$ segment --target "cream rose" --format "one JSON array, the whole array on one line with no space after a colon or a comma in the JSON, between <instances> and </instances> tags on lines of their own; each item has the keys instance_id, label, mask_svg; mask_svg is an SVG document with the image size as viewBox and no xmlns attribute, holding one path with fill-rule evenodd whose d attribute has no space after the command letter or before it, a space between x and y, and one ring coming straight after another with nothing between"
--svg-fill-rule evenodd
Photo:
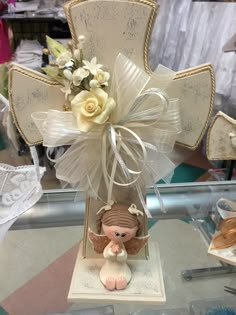
<instances>
[{"instance_id":1,"label":"cream rose","mask_svg":"<svg viewBox=\"0 0 236 315\"><path fill-rule=\"evenodd\" d=\"M116 104L113 98L109 98L107 93L106 93L102 89L98 88L90 91L83 91L76 95L73 99L71 103L72 111L76 117L78 126L81 131L86 132L90 130L95 124L102 125L108 120L110 115L114 109Z\"/></svg>"},{"instance_id":2,"label":"cream rose","mask_svg":"<svg viewBox=\"0 0 236 315\"><path fill-rule=\"evenodd\" d=\"M56 60L57 63L60 69L64 67L67 62L69 62L72 57L72 54L68 51L60 53Z\"/></svg>"},{"instance_id":3,"label":"cream rose","mask_svg":"<svg viewBox=\"0 0 236 315\"><path fill-rule=\"evenodd\" d=\"M98 82L99 86L104 85L106 85L107 87L108 83L107 81L109 80L110 76L111 75L107 72L102 71L104 70L98 69L94 77L94 79Z\"/></svg>"},{"instance_id":4,"label":"cream rose","mask_svg":"<svg viewBox=\"0 0 236 315\"><path fill-rule=\"evenodd\" d=\"M78 69L74 71L72 76L73 82L73 83L75 86L79 86L84 78L88 77L89 73L89 71L84 69L85 68L78 68Z\"/></svg>"}]
</instances>

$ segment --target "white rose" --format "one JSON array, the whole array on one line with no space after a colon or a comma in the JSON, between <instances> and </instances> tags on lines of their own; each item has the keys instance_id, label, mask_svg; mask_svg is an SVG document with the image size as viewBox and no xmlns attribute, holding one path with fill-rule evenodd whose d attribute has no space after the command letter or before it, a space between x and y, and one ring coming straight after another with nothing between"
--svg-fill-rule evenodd
<instances>
[{"instance_id":1,"label":"white rose","mask_svg":"<svg viewBox=\"0 0 236 315\"><path fill-rule=\"evenodd\" d=\"M104 70L98 69L94 77L94 79L98 82L99 86L104 85L106 85L107 87L108 83L107 81L109 80L110 76L111 75L107 72L102 71Z\"/></svg>"},{"instance_id":2,"label":"white rose","mask_svg":"<svg viewBox=\"0 0 236 315\"><path fill-rule=\"evenodd\" d=\"M65 66L67 62L69 62L72 57L72 54L68 51L60 53L56 60L57 63L60 69L64 67Z\"/></svg>"},{"instance_id":3,"label":"white rose","mask_svg":"<svg viewBox=\"0 0 236 315\"><path fill-rule=\"evenodd\" d=\"M89 73L89 71L84 69L85 68L79 68L73 72L73 77L72 75L73 83L75 86L79 86L84 78L88 77Z\"/></svg>"},{"instance_id":4,"label":"white rose","mask_svg":"<svg viewBox=\"0 0 236 315\"><path fill-rule=\"evenodd\" d=\"M76 95L73 99L71 103L72 111L76 117L78 126L81 131L86 132L90 130L95 124L102 125L108 120L111 113L114 109L116 104L113 98L109 98L107 93L106 93L102 89L98 88L90 91L83 91Z\"/></svg>"}]
</instances>

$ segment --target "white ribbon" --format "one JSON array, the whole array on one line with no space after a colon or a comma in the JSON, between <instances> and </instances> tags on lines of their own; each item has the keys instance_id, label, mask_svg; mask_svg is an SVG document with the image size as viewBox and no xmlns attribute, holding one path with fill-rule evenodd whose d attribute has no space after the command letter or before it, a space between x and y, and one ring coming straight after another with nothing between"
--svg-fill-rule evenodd
<instances>
[{"instance_id":1,"label":"white ribbon","mask_svg":"<svg viewBox=\"0 0 236 315\"><path fill-rule=\"evenodd\" d=\"M112 200L113 186L135 187L142 205L147 215L151 216L142 194L142 186L147 185L155 185L155 182L168 174L174 169L175 165L167 158L165 154L172 151L177 135L180 131L180 116L178 100L169 98L165 91L153 86L158 82L161 86L166 88L172 81L174 77L174 72L161 66L161 75L156 74L157 79L150 76L121 54L116 60L111 87L109 95L115 99L117 105L108 122L104 125L96 125L90 132L80 132L72 112L62 112L54 110L47 112L34 112L32 117L43 137L43 144L48 147L53 147L65 145L71 146L60 158L56 159L56 174L58 178L69 183L76 188L80 187L92 197L99 197L99 189L102 182L106 183L107 193L105 204ZM163 210L163 206L158 192L157 196ZM145 86L149 86L148 90L144 90Z\"/></svg>"},{"instance_id":2,"label":"white ribbon","mask_svg":"<svg viewBox=\"0 0 236 315\"><path fill-rule=\"evenodd\" d=\"M137 209L137 206L135 204L131 204L129 208L128 207L128 211L132 214L134 214L138 216L140 215L143 216L143 212Z\"/></svg>"},{"instance_id":3,"label":"white ribbon","mask_svg":"<svg viewBox=\"0 0 236 315\"><path fill-rule=\"evenodd\" d=\"M103 211L108 211L112 209L112 205L114 204L114 201L110 200L112 201L108 202L109 203L99 209L96 214L97 214L97 215Z\"/></svg>"}]
</instances>

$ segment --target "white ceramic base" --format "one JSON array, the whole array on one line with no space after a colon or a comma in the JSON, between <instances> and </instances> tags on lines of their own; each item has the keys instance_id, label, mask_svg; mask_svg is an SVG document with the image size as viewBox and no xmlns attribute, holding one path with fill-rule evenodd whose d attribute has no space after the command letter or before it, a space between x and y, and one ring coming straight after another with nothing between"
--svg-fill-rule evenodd
<instances>
[{"instance_id":1,"label":"white ceramic base","mask_svg":"<svg viewBox=\"0 0 236 315\"><path fill-rule=\"evenodd\" d=\"M232 265L236 266L236 246L224 249L216 250L218 249L212 249L212 242L208 249L208 254L215 257L219 260L229 264Z\"/></svg>"},{"instance_id":2,"label":"white ceramic base","mask_svg":"<svg viewBox=\"0 0 236 315\"><path fill-rule=\"evenodd\" d=\"M82 245L80 248L73 274L70 288L68 296L68 300L73 303L78 302L84 302L105 303L109 302L120 303L160 304L165 304L166 298L161 265L158 244L150 241L149 245L150 251L150 256L148 260L127 260L132 272L132 279L128 286L125 290L116 291L109 291L101 284L99 277L99 272L104 261L103 259L87 259L82 257Z\"/></svg>"}]
</instances>

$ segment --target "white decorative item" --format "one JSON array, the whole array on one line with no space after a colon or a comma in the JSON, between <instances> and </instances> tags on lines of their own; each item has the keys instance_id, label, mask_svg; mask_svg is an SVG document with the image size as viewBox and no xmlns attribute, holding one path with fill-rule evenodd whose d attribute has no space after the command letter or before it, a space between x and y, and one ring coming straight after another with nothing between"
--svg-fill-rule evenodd
<instances>
[{"instance_id":1,"label":"white decorative item","mask_svg":"<svg viewBox=\"0 0 236 315\"><path fill-rule=\"evenodd\" d=\"M5 235L5 234L10 227L16 220L19 216L31 208L35 204L36 204L41 197L43 193L40 181L43 175L45 170L43 167L39 167L37 163L36 151L32 148L31 150L34 162L36 161L35 165L30 165L15 167L8 165L4 164L0 164L0 205L1 209L0 216L0 242Z\"/></svg>"},{"instance_id":2,"label":"white decorative item","mask_svg":"<svg viewBox=\"0 0 236 315\"><path fill-rule=\"evenodd\" d=\"M214 118L209 129L207 137L207 156L209 160L236 160L236 120L235 120L222 112L218 112Z\"/></svg>"},{"instance_id":3,"label":"white decorative item","mask_svg":"<svg viewBox=\"0 0 236 315\"><path fill-rule=\"evenodd\" d=\"M171 152L176 141L176 137L181 131L181 126L179 110L179 103L177 99L170 99L164 90L172 81L175 73L164 67L157 68L156 77L152 77L139 68L123 55L119 54L116 60L110 86L109 95L101 88L79 91L70 102L72 111L60 111L50 110L46 112L33 112L32 117L44 140L43 144L47 147L55 147L61 145L71 145L62 157L55 161L56 175L59 179L70 183L75 187L86 191L89 197L100 197L106 203L111 200L114 186L125 187L134 186L136 190L146 214L151 217L142 195L142 184L155 185L156 181L173 171L175 165L167 158L166 153ZM104 181L106 189L102 198L99 194L99 189ZM157 86L162 84L162 88L146 88L147 84ZM67 99L73 94L73 90L70 91ZM84 80L89 81L89 77Z\"/></svg>"},{"instance_id":4,"label":"white decorative item","mask_svg":"<svg viewBox=\"0 0 236 315\"><path fill-rule=\"evenodd\" d=\"M77 46L79 35L83 34L86 39L86 44L83 48L87 60L91 60L95 55L99 61L107 67L108 72L112 72L117 55L121 53L132 60L137 66L151 74L148 62L148 49L150 36L155 17L158 11L158 7L154 2L142 0L131 1L105 0L87 1L83 2L75 0L67 3L65 9L75 48ZM191 149L195 149L199 144L207 127L213 105L215 88L214 83L214 75L211 65L207 64L177 72L172 84L168 85L167 92L171 99L179 99L180 103L181 121L183 126L182 131L177 140L179 144ZM40 137L37 130L33 125L30 115L36 111L47 111L52 108L63 109L63 93L57 92L59 90L58 83L54 82L54 87L51 86L52 82L46 82L44 75L27 70L18 65L18 70L13 68L10 72L10 102L15 121L21 134L28 144L34 144L42 141L42 137ZM34 90L33 83L39 84L40 95L43 95L44 99L43 103L34 99L29 99L27 92L22 89L18 89L14 81L15 74L17 77L19 86L28 86L28 90ZM18 101L19 97L24 105L24 109L27 114L27 125L22 116L21 106ZM35 80L31 82L32 74Z\"/></svg>"},{"instance_id":5,"label":"white decorative item","mask_svg":"<svg viewBox=\"0 0 236 315\"><path fill-rule=\"evenodd\" d=\"M135 203L129 206L119 203L112 203L112 205L102 207L97 213L97 228L99 233L103 230L104 235L97 234L90 230L88 232L90 241L92 242L94 250L98 253L103 255L105 262L100 271L100 279L104 286L109 290L121 290L125 289L131 280L132 274L127 262L128 255L135 255L147 244L149 237L148 235L140 237L143 229L142 221L139 220L139 216L143 216L143 212L137 209Z\"/></svg>"},{"instance_id":6,"label":"white decorative item","mask_svg":"<svg viewBox=\"0 0 236 315\"><path fill-rule=\"evenodd\" d=\"M132 273L132 281L124 291L117 290L109 291L104 287L99 278L99 273L104 263L104 258L90 258L84 259L82 252L83 245L81 242L79 253L76 261L68 296L68 300L73 303L77 302L82 303L80 302L109 303L128 303L158 305L166 303L166 298L162 270L158 244L151 241L149 245L150 249L150 257L146 260L128 259L128 263Z\"/></svg>"},{"instance_id":7,"label":"white decorative item","mask_svg":"<svg viewBox=\"0 0 236 315\"><path fill-rule=\"evenodd\" d=\"M165 302L165 295L158 249L155 243L148 249L147 220L151 215L146 203L145 194L146 185L153 185L160 207L164 211L163 203L156 185L157 181L173 172L175 166L166 155L172 151L176 142L191 149L196 149L203 136L212 110L214 95L214 78L212 68L209 64L175 73L175 72L161 65L152 73L148 64L148 46L153 23L158 7L154 2L143 0L128 1L112 0L79 1L73 0L65 4L65 11L71 31L73 44L66 47L48 37L48 47L55 60L52 65L43 70L54 79L48 80L45 76L12 66L10 75L11 108L18 128L27 143L32 145L41 139L44 146L51 148L65 145L67 149L63 155L55 160L56 175L59 179L85 191L87 195L84 237L73 275L69 296L70 301L92 299L98 301L136 302L157 304ZM102 221L102 230L95 231L96 222L101 215L101 221L108 217L108 221ZM27 83L28 91L18 91L18 84ZM21 106L32 119L25 123L25 118ZM121 204L126 208L125 215L128 219L123 219L124 214L120 215ZM127 225L128 220L136 220L135 225ZM36 130L31 130L31 125L34 121ZM37 85L40 86L38 101L37 97ZM143 227L143 232L139 234L139 225ZM32 106L32 95L36 95Z\"/></svg>"},{"instance_id":8,"label":"white decorative item","mask_svg":"<svg viewBox=\"0 0 236 315\"><path fill-rule=\"evenodd\" d=\"M17 64L11 64L9 75L9 99L11 112L15 123L21 135L27 144L32 145L38 144L42 142L42 138L34 124L31 118L32 111L46 110L50 107L58 110L63 108L64 102L64 95L61 91L61 85L43 74Z\"/></svg>"},{"instance_id":9,"label":"white decorative item","mask_svg":"<svg viewBox=\"0 0 236 315\"><path fill-rule=\"evenodd\" d=\"M0 242L2 241L6 233L18 218L22 214L27 211L38 202L43 193L40 182L46 168L39 167L38 155L37 157L36 147L31 147L30 150L31 155L34 165L27 165L14 167L6 164L0 163ZM14 127L9 111L9 102L0 93L0 103L2 102L4 106L1 111L4 113L3 124L6 129L8 138L9 138L17 150L18 147L17 136L16 136Z\"/></svg>"}]
</instances>

